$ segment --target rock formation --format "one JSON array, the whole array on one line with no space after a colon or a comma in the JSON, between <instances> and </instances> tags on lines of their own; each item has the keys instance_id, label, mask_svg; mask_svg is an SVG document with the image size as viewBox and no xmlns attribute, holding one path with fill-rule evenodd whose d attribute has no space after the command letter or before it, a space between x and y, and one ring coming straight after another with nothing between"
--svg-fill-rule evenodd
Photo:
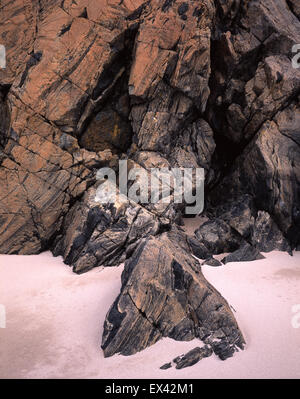
<instances>
[{"instance_id":1,"label":"rock formation","mask_svg":"<svg viewBox=\"0 0 300 399\"><path fill-rule=\"evenodd\" d=\"M107 315L102 345L106 355L136 353L164 336L180 340L198 337L209 342L215 353L225 359L245 342L227 303L203 277L200 266L191 254L203 260L226 251L233 252L228 259L254 258L274 249L290 252L300 246L300 121L299 117L300 69L292 66L292 47L300 42L300 12L297 0L199 0L182 1L176 0L110 0L59 0L17 1L2 4L0 11L0 43L6 47L7 68L0 71L0 254L37 254L50 248L79 274L97 266L114 266L126 261L121 292ZM123 196L121 201L105 205L95 201L98 188L97 169L110 166L117 174L119 159L128 160L128 170L137 165L148 173L151 168L205 168L206 214L208 220L198 228L193 236L185 236L177 227L184 212L184 204L176 204L173 198L167 206L162 199L154 204L140 204Z\"/></svg>"},{"instance_id":2,"label":"rock formation","mask_svg":"<svg viewBox=\"0 0 300 399\"><path fill-rule=\"evenodd\" d=\"M217 334L221 337L218 342L213 344L214 351L221 357L227 358L233 354L237 347L243 348L244 340L227 303L213 287L204 279L197 260L192 257L184 234L174 230L156 237L149 237L142 240L130 259L126 263L122 278L122 288L119 296L108 313L105 324L102 345L106 357L118 353L129 355L141 350L154 343L162 337L168 337L178 340L191 340L196 337L209 340Z\"/></svg>"},{"instance_id":3,"label":"rock formation","mask_svg":"<svg viewBox=\"0 0 300 399\"><path fill-rule=\"evenodd\" d=\"M212 352L211 348L210 348L206 345L205 347L201 348L197 347L185 354L174 359L174 363L176 363L176 369L180 369L192 366L197 363L204 358L211 356Z\"/></svg>"},{"instance_id":4,"label":"rock formation","mask_svg":"<svg viewBox=\"0 0 300 399\"><path fill-rule=\"evenodd\" d=\"M211 348L207 345L203 346L205 347L197 347L193 349L187 353L177 357L173 359L173 363L176 365L176 369L180 369L193 366L193 365L197 363L204 358L211 356L213 352ZM172 367L172 362L169 362L160 367L160 369L165 370L166 370Z\"/></svg>"}]
</instances>

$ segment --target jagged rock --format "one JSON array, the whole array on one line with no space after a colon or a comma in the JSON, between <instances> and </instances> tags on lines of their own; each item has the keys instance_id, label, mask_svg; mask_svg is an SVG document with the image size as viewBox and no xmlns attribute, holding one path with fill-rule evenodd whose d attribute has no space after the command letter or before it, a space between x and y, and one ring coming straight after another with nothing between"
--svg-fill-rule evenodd
<instances>
[{"instance_id":1,"label":"jagged rock","mask_svg":"<svg viewBox=\"0 0 300 399\"><path fill-rule=\"evenodd\" d=\"M171 150L170 158L170 162L173 167L188 168L204 168L206 172L206 184L208 184L212 179L210 168L212 159L216 146L213 136L213 132L207 122L201 119L193 123L184 130L182 134L177 139L175 148Z\"/></svg>"},{"instance_id":2,"label":"jagged rock","mask_svg":"<svg viewBox=\"0 0 300 399\"><path fill-rule=\"evenodd\" d=\"M235 200L226 202L222 204L215 209L213 211L215 215L223 220L228 224L244 238L246 239L250 237L252 233L256 214L256 210L254 205L253 198L246 194Z\"/></svg>"},{"instance_id":3,"label":"jagged rock","mask_svg":"<svg viewBox=\"0 0 300 399\"><path fill-rule=\"evenodd\" d=\"M232 200L220 205L216 209L212 209L212 212L227 223L245 239L252 243L259 251L265 252L269 252L273 250L292 252L289 244L276 224L268 213L264 211L257 211L254 204L253 198L246 194L236 200Z\"/></svg>"},{"instance_id":4,"label":"jagged rock","mask_svg":"<svg viewBox=\"0 0 300 399\"><path fill-rule=\"evenodd\" d=\"M228 348L243 347L244 340L231 311L227 303L215 289L206 281L198 267L197 262L188 252L188 246L184 237L180 240L181 233L177 231L143 239L138 246L130 260L126 261L124 271L122 275L122 287L121 292L107 315L104 327L102 346L105 356L111 356L116 353L127 355L133 354L153 344L163 337L170 337L176 340L190 340L198 336L198 329L201 325L209 331L208 336L219 330L225 331L223 341Z\"/></svg>"},{"instance_id":5,"label":"jagged rock","mask_svg":"<svg viewBox=\"0 0 300 399\"><path fill-rule=\"evenodd\" d=\"M247 193L253 197L258 209L262 209L270 214L284 235L294 247L300 241L300 224L299 191L300 171L299 105L293 102L290 106L276 114L274 121L269 121L263 124L258 133L242 154L234 163L229 174L224 179L217 189L209 194L214 206L220 204L220 192L226 193L227 198L235 200L242 194Z\"/></svg>"},{"instance_id":6,"label":"jagged rock","mask_svg":"<svg viewBox=\"0 0 300 399\"><path fill-rule=\"evenodd\" d=\"M217 267L222 266L222 263L218 260L213 257L211 257L205 260L205 261L200 264L203 265L208 265L213 267Z\"/></svg>"},{"instance_id":7,"label":"jagged rock","mask_svg":"<svg viewBox=\"0 0 300 399\"><path fill-rule=\"evenodd\" d=\"M76 203L70 211L65 219L61 233L56 239L53 250L55 256L62 255L65 263L73 266L74 273L82 273L96 266L114 266L119 264L126 260L127 255L132 252L140 239L149 235L154 235L158 233L161 226L158 218L140 206L119 193L115 203L104 204L98 203L97 192L97 186L92 186L85 195L81 201Z\"/></svg>"},{"instance_id":8,"label":"jagged rock","mask_svg":"<svg viewBox=\"0 0 300 399\"><path fill-rule=\"evenodd\" d=\"M216 208L211 208L210 211L226 222L246 240L252 244L258 251L267 252L274 250L286 251L291 254L291 247L276 224L268 213L264 211L257 211L253 202L253 198L246 194L236 200L232 200L220 205ZM207 264L204 261L203 264Z\"/></svg>"},{"instance_id":9,"label":"jagged rock","mask_svg":"<svg viewBox=\"0 0 300 399\"><path fill-rule=\"evenodd\" d=\"M218 341L219 342L214 342L211 344L214 352L221 360L225 360L233 356L236 350L232 347L229 347L226 342Z\"/></svg>"},{"instance_id":10,"label":"jagged rock","mask_svg":"<svg viewBox=\"0 0 300 399\"><path fill-rule=\"evenodd\" d=\"M228 339L225 335L223 330L222 329L216 330L213 334L209 335L207 330L205 328L201 328L201 331L199 332L203 337L203 341L210 347L212 347L213 351L216 355L220 357L221 360L225 360L228 358L233 356L236 351L238 351L238 348L231 345L228 345Z\"/></svg>"},{"instance_id":11,"label":"jagged rock","mask_svg":"<svg viewBox=\"0 0 300 399\"><path fill-rule=\"evenodd\" d=\"M257 1L217 1L217 11L218 21L212 34L212 58L214 62L212 66L212 87L208 110L210 124L214 130L220 144L225 143L224 136L229 140L227 162L234 155L237 148L233 143L243 143L253 137L263 123L274 116L276 112L289 103L299 91L299 71L293 69L290 59L292 46L296 43L300 43L300 22L292 11L295 2L288 0L292 9L289 9L285 0L259 0ZM219 150L224 150L224 144ZM221 24L222 29L218 29Z\"/></svg>"},{"instance_id":12,"label":"jagged rock","mask_svg":"<svg viewBox=\"0 0 300 399\"><path fill-rule=\"evenodd\" d=\"M276 224L268 213L264 211L256 211L253 200L253 198L246 194L236 200L232 200L213 209L213 213L230 225L235 230L245 239L247 240L260 251L267 252L274 250L286 251L291 253L291 247Z\"/></svg>"},{"instance_id":13,"label":"jagged rock","mask_svg":"<svg viewBox=\"0 0 300 399\"><path fill-rule=\"evenodd\" d=\"M161 366L160 369L165 370L166 370L172 367L172 365L170 361L169 363L167 363Z\"/></svg>"},{"instance_id":14,"label":"jagged rock","mask_svg":"<svg viewBox=\"0 0 300 399\"><path fill-rule=\"evenodd\" d=\"M188 240L189 246L190 244L191 251L194 255L195 256L200 259L205 259L209 257L210 255L210 251L206 248L204 244L203 244L195 237L189 237Z\"/></svg>"},{"instance_id":15,"label":"jagged rock","mask_svg":"<svg viewBox=\"0 0 300 399\"><path fill-rule=\"evenodd\" d=\"M246 92L246 100L248 108L246 112L251 118L245 130L245 138L246 140L252 137L254 133L258 130L262 123L272 118L275 113L288 104L288 99L292 99L299 92L300 86L300 73L296 69L296 73L292 67L289 57L277 55L265 58L264 63L259 65L254 78L247 83L245 88Z\"/></svg>"},{"instance_id":16,"label":"jagged rock","mask_svg":"<svg viewBox=\"0 0 300 399\"><path fill-rule=\"evenodd\" d=\"M199 242L203 244L208 250L210 254L220 254L226 252L230 252L236 250L242 242L242 237L230 227L227 223L220 219L216 218L208 221L203 224L195 231L195 235Z\"/></svg>"},{"instance_id":17,"label":"jagged rock","mask_svg":"<svg viewBox=\"0 0 300 399\"><path fill-rule=\"evenodd\" d=\"M286 251L291 253L291 248L287 241L282 234L278 227L267 212L259 211L254 225L254 229L252 237L252 244L260 251L265 252L269 252L275 250Z\"/></svg>"},{"instance_id":18,"label":"jagged rock","mask_svg":"<svg viewBox=\"0 0 300 399\"><path fill-rule=\"evenodd\" d=\"M247 243L243 243L239 249L228 255L222 259L222 263L226 264L230 262L241 262L252 261L266 258L260 253L258 249L254 247Z\"/></svg>"},{"instance_id":19,"label":"jagged rock","mask_svg":"<svg viewBox=\"0 0 300 399\"><path fill-rule=\"evenodd\" d=\"M205 347L197 347L185 354L173 360L176 364L176 369L182 369L188 367L190 367L194 365L204 358L211 356L213 352L212 348L207 345L203 346Z\"/></svg>"}]
</instances>

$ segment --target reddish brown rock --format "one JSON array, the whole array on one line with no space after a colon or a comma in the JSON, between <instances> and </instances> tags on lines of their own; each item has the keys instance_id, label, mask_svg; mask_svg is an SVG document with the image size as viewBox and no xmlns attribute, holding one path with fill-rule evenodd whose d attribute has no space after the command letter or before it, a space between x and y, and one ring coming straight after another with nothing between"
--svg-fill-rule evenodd
<instances>
[{"instance_id":1,"label":"reddish brown rock","mask_svg":"<svg viewBox=\"0 0 300 399\"><path fill-rule=\"evenodd\" d=\"M123 67L116 61L125 44L125 33L134 23L126 19L138 9L142 2L126 2L116 10L114 4L99 7L100 3L89 1L79 1L74 8L74 3L53 1L44 4L40 2L41 9L29 2L24 3L18 2L4 4L1 13L6 22L1 25L0 36L7 49L7 70L0 70L0 84L4 87L12 85L7 96L7 106L1 102L0 111L3 116L9 107L12 119L1 122L1 143L4 144L0 174L2 188L0 201L1 227L0 252L5 253L20 253L24 254L37 253L47 247L60 229L63 218L69 209L71 203L83 193L89 184L95 181L95 170L82 162L77 163L72 155L79 147L76 138L77 132L113 88L116 76ZM113 74L108 74L115 62ZM98 20L101 9L101 25Z\"/></svg>"}]
</instances>

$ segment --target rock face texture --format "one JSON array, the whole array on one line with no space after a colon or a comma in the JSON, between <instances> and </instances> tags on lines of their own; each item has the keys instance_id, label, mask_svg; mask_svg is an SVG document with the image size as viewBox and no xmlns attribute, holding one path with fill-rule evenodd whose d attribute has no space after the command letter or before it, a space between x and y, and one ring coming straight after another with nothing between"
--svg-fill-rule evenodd
<instances>
[{"instance_id":1,"label":"rock face texture","mask_svg":"<svg viewBox=\"0 0 300 399\"><path fill-rule=\"evenodd\" d=\"M0 72L0 254L37 254L50 248L79 274L97 266L111 266L126 262L121 293L107 316L103 345L106 356L117 352L131 354L155 342L164 335L177 339L210 339L213 350L222 358L228 357L244 341L227 303L202 276L200 267L190 253L203 260L225 251L248 257L276 249L290 252L300 246L300 119L299 115L300 69L293 67L293 46L300 43L300 13L298 0L212 1L144 0L64 0L4 1L0 9L0 43L6 47L7 67ZM167 205L164 201L164 192L155 204L141 203L124 197L112 204L101 204L96 198L100 183L97 178L98 168L109 167L119 174L118 163L119 159L128 160L128 172L138 165L148 175L151 168L204 168L207 223L198 227L193 236L182 236L175 228L184 213L185 203L177 204L173 196Z\"/></svg>"},{"instance_id":2,"label":"rock face texture","mask_svg":"<svg viewBox=\"0 0 300 399\"><path fill-rule=\"evenodd\" d=\"M73 266L73 270L78 273L84 272L96 266L112 266L117 265L126 260L126 256L133 252L135 244L142 238L151 235L156 235L160 230L162 226L158 218L154 215L134 202L130 201L124 196L119 201L112 204L101 205L96 202L96 190L93 185L85 194L82 201L75 204L71 209L65 219L61 233L56 238L53 250L54 255L62 255L66 263Z\"/></svg>"}]
</instances>

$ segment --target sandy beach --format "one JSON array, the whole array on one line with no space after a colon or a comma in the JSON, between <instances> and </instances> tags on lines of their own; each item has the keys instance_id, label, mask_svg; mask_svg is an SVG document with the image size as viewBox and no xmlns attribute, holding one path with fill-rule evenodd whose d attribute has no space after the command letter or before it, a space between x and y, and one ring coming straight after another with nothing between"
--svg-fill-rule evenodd
<instances>
[{"instance_id":1,"label":"sandy beach","mask_svg":"<svg viewBox=\"0 0 300 399\"><path fill-rule=\"evenodd\" d=\"M129 357L119 355L105 359L100 347L103 324L106 313L120 290L120 277L124 267L98 268L79 276L63 263L61 258L54 258L49 251L36 256L0 255L0 304L4 305L6 312L6 328L0 328L0 378L183 378L300 378L300 328L295 328L295 305L300 304L300 252L294 253L293 258L286 253L274 252L265 255L266 259L253 262L233 263L217 268L204 266L203 271L206 277L225 297L233 308L247 342L246 349L224 362L214 355L189 368L177 370L173 367L166 371L158 369L161 365L197 346L202 346L201 341L177 342L170 339L164 339L148 349Z\"/></svg>"}]
</instances>

